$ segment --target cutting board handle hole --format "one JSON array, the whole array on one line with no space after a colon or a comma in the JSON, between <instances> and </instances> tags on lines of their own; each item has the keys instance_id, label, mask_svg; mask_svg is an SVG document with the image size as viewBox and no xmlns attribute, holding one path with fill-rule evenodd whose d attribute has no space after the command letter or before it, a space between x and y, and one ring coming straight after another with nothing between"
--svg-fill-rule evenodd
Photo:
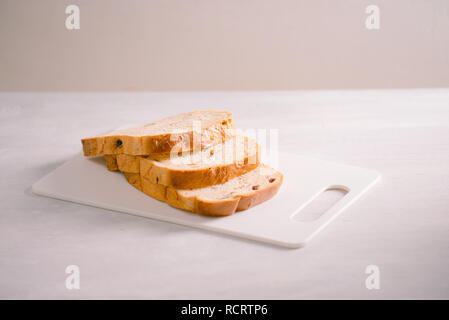
<instances>
[{"instance_id":1,"label":"cutting board handle hole","mask_svg":"<svg viewBox=\"0 0 449 320\"><path fill-rule=\"evenodd\" d=\"M329 187L317 195L310 201L301 209L290 218L296 221L307 222L314 221L318 219L338 202L347 195L350 189L344 186L334 185Z\"/></svg>"}]
</instances>

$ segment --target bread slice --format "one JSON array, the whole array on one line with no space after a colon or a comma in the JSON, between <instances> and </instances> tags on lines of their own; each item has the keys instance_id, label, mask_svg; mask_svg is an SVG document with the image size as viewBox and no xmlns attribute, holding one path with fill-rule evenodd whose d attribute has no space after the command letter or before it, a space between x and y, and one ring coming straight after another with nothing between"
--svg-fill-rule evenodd
<instances>
[{"instance_id":1,"label":"bread slice","mask_svg":"<svg viewBox=\"0 0 449 320\"><path fill-rule=\"evenodd\" d=\"M226 111L210 110L204 111L195 111L181 114L167 118L141 126L134 127L127 129L113 131L104 135L96 136L82 139L83 151L85 156L93 156L109 154L148 155L155 153L170 153L174 149L180 152L187 151L194 149L194 144L198 144L202 148L208 147L221 142L225 141L227 136L233 134L234 127L232 114ZM194 135L196 138L199 141L194 141Z\"/></svg>"},{"instance_id":2,"label":"bread slice","mask_svg":"<svg viewBox=\"0 0 449 320\"><path fill-rule=\"evenodd\" d=\"M221 144L193 153L188 153L170 158L164 158L154 159L150 157L134 156L123 154L105 156L111 162L116 159L115 164L108 164L108 169L117 167L119 171L130 173L139 173L153 183L171 186L180 189L192 189L205 187L226 182L231 179L254 169L259 165L261 153L260 146L256 141L243 136L237 135Z\"/></svg>"},{"instance_id":3,"label":"bread slice","mask_svg":"<svg viewBox=\"0 0 449 320\"><path fill-rule=\"evenodd\" d=\"M179 189L195 189L223 183L238 176L246 173L254 169L259 165L260 161L261 152L259 144L255 140L239 135L227 140L223 143L194 153L188 153L178 156L170 158L155 160L148 158L140 157L140 175L152 183L173 187ZM124 169L119 164L119 170Z\"/></svg>"},{"instance_id":4,"label":"bread slice","mask_svg":"<svg viewBox=\"0 0 449 320\"><path fill-rule=\"evenodd\" d=\"M158 200L163 201L174 207L185 210L191 211L202 215L215 216L227 216L232 214L237 211L243 211L270 199L276 195L283 181L283 175L279 172L266 165L262 164L255 169L247 173L230 180L225 183L204 188L189 190L180 190L175 188L153 183L147 179L135 173L125 173L125 176L129 183L146 194Z\"/></svg>"}]
</instances>

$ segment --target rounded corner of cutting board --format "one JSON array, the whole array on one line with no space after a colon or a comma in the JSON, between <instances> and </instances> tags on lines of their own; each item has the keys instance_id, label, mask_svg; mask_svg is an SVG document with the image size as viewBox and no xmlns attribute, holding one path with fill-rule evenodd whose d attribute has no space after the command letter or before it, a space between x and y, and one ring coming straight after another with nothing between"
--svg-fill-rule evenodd
<instances>
[{"instance_id":1,"label":"rounded corner of cutting board","mask_svg":"<svg viewBox=\"0 0 449 320\"><path fill-rule=\"evenodd\" d=\"M43 194L40 189L39 187L40 183L40 180L31 185L31 189L30 187L32 193L36 195L43 195Z\"/></svg>"}]
</instances>

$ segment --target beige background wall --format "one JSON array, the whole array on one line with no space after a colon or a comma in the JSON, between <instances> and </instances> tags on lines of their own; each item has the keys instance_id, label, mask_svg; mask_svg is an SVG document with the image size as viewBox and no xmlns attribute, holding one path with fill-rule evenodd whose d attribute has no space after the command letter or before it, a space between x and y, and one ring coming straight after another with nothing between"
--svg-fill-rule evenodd
<instances>
[{"instance_id":1,"label":"beige background wall","mask_svg":"<svg viewBox=\"0 0 449 320\"><path fill-rule=\"evenodd\" d=\"M0 90L62 90L67 91L90 90L247 90L425 87L449 87L449 0L443 0L271 0L155 0L151 1L135 0L42 0L38 1L0 0ZM81 30L70 31L65 28L65 7L69 4L78 4L81 11ZM370 4L379 5L381 12L380 30L369 31L365 27L365 7Z\"/></svg>"}]
</instances>

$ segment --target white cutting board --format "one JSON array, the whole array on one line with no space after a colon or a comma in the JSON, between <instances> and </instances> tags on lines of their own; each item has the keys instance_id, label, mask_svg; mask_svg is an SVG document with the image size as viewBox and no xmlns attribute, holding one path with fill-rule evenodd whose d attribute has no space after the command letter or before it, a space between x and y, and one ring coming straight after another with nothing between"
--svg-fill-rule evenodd
<instances>
[{"instance_id":1,"label":"white cutting board","mask_svg":"<svg viewBox=\"0 0 449 320\"><path fill-rule=\"evenodd\" d=\"M379 180L380 176L377 172L361 168L327 162L291 154L281 154L279 159L280 170L284 175L284 181L279 193L272 199L253 208L227 217L214 218L201 216L173 208L144 194L128 184L122 173L107 171L103 158L86 158L80 155L62 165L41 179L32 186L32 191L36 194L145 217L212 231L286 247L295 248L303 246L339 214L363 194ZM335 186L350 190L347 194L315 221L300 221L292 219L303 208L324 190Z\"/></svg>"}]
</instances>

